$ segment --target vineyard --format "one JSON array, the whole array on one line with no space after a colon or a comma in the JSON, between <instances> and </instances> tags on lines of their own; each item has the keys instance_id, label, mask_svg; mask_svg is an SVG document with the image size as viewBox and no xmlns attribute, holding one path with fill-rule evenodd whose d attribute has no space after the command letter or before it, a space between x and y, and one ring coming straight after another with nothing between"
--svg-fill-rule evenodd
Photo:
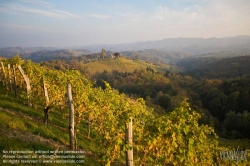
<instances>
[{"instance_id":1,"label":"vineyard","mask_svg":"<svg viewBox=\"0 0 250 166\"><path fill-rule=\"evenodd\" d=\"M86 161L93 162L97 165L125 165L126 161L126 152L133 150L133 161L134 165L240 165L248 165L248 160L242 160L237 163L233 160L221 160L219 151L234 150L232 147L219 145L218 137L212 128L205 125L199 125L198 121L201 116L196 111L191 109L187 99L183 100L181 104L170 113L163 115L159 115L151 108L146 105L144 100L140 98L136 99L132 99L112 88L109 83L105 82L105 89L95 87L93 82L82 76L80 72L76 70L67 70L65 71L46 69L28 60L24 62L18 55L10 59L2 60L2 64L0 68L1 88L1 100L11 94L16 102L24 108L22 114L26 114L37 118L37 124L29 120L29 123L19 122L26 128L34 128L33 134L43 131L43 135L62 142L66 148L70 148L69 137L66 131L68 131L69 108L67 85L71 84L74 112L74 116L75 122L74 127L75 137L73 150L79 149L84 150L88 153ZM133 123L133 144L129 143L125 140L127 128L131 119ZM0 105L3 109L12 107L4 102L0 102ZM38 130L38 123L43 126ZM8 119L7 113L2 115ZM60 126L52 130L51 127ZM56 133L52 136L48 132ZM7 126L1 125L1 129ZM20 126L16 126L15 129L19 129ZM248 148L248 159L250 153ZM16 110L21 109L17 106Z\"/></svg>"}]
</instances>

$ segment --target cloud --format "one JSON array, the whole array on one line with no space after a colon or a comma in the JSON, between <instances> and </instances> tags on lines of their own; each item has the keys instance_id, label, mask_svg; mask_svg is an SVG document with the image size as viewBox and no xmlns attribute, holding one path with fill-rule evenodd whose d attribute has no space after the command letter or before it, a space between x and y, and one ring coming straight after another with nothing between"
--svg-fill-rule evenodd
<instances>
[{"instance_id":1,"label":"cloud","mask_svg":"<svg viewBox=\"0 0 250 166\"><path fill-rule=\"evenodd\" d=\"M57 18L62 18L60 19L67 18L81 18L73 14L67 12L56 10L48 11L35 9L25 8L20 8L22 9L18 9L16 10L21 10L19 11L30 13L44 16L48 17Z\"/></svg>"},{"instance_id":2,"label":"cloud","mask_svg":"<svg viewBox=\"0 0 250 166\"><path fill-rule=\"evenodd\" d=\"M0 8L0 12L8 13L13 14L23 14L27 13L37 15L46 16L44 17L58 18L62 19L69 18L80 18L80 17L76 15L69 12L64 11L60 10L44 9L40 9L24 7L24 6L16 4L8 4ZM36 2L35 0L34 2Z\"/></svg>"},{"instance_id":3,"label":"cloud","mask_svg":"<svg viewBox=\"0 0 250 166\"><path fill-rule=\"evenodd\" d=\"M228 21L231 22L241 18L244 17L250 18L250 13L249 9L250 5L249 1L242 0L234 1L230 0L226 1L225 0L223 1L214 1L211 3L206 7L204 7L204 9L203 13L207 18L211 18L214 20ZM249 15L246 15L247 14Z\"/></svg>"},{"instance_id":4,"label":"cloud","mask_svg":"<svg viewBox=\"0 0 250 166\"><path fill-rule=\"evenodd\" d=\"M6 24L0 23L0 27L8 28L9 29L14 29L12 28L17 29L21 29L30 30L28 31L33 30L37 29L37 27L27 25L13 24L10 23Z\"/></svg>"},{"instance_id":5,"label":"cloud","mask_svg":"<svg viewBox=\"0 0 250 166\"><path fill-rule=\"evenodd\" d=\"M183 4L177 7L174 7L170 5L159 5L152 7L151 13L148 12L141 16L139 20L132 25L127 22L128 26L123 27L138 33L137 34L145 38L142 33L148 33L147 38L152 39L158 39L172 37L221 37L241 35L250 35L250 21L250 1L246 0L223 0L219 1L215 0L210 1L204 1L201 3L189 3ZM142 31L137 31L140 27Z\"/></svg>"},{"instance_id":6,"label":"cloud","mask_svg":"<svg viewBox=\"0 0 250 166\"><path fill-rule=\"evenodd\" d=\"M8 31L12 32L10 33L16 32L29 33L33 33L35 34L39 32L40 33L51 33L62 34L60 33L74 34L75 32L70 29L64 28L65 29L60 29L51 27L41 26L36 26L21 24L17 24L13 23L5 24L0 23L0 26L1 30Z\"/></svg>"},{"instance_id":7,"label":"cloud","mask_svg":"<svg viewBox=\"0 0 250 166\"><path fill-rule=\"evenodd\" d=\"M113 17L108 15L104 15L94 14L88 14L89 16L99 19L104 20L108 20L113 19Z\"/></svg>"},{"instance_id":8,"label":"cloud","mask_svg":"<svg viewBox=\"0 0 250 166\"><path fill-rule=\"evenodd\" d=\"M205 26L222 25L226 25L227 26L231 25L235 23L244 24L248 20L250 20L250 10L249 12L250 3L245 0L237 1L226 1L224 0L220 1L214 0L202 6L194 4L191 6L187 6L184 8L180 8L176 9L163 6L158 6L153 14L150 18L150 20L158 21L162 21L166 23L174 24L179 25L193 25L193 26L201 24Z\"/></svg>"},{"instance_id":9,"label":"cloud","mask_svg":"<svg viewBox=\"0 0 250 166\"><path fill-rule=\"evenodd\" d=\"M250 0L244 0L182 0L158 1L148 0L143 2L117 2L119 1L105 2L81 1L76 5L74 1L61 4L55 1L27 0L18 0L14 1L6 1L0 2L0 18L3 22L0 22L0 33L9 32L8 34L17 33L28 34L30 33L50 36L55 33L60 39L66 36L73 40L75 37L79 42L87 38L86 43L105 42L130 42L148 40L156 40L173 37L220 37L242 35L250 35ZM38 16L45 18L38 21ZM52 18L58 18L56 22ZM62 41L55 38L59 43ZM96 36L98 36L98 41L96 41Z\"/></svg>"},{"instance_id":10,"label":"cloud","mask_svg":"<svg viewBox=\"0 0 250 166\"><path fill-rule=\"evenodd\" d=\"M144 12L139 12L141 13L128 13L118 14L118 17L123 21L125 21L125 23L128 22L132 22L133 24L138 22L143 21L146 19L145 14Z\"/></svg>"},{"instance_id":11,"label":"cloud","mask_svg":"<svg viewBox=\"0 0 250 166\"><path fill-rule=\"evenodd\" d=\"M196 19L198 14L199 13L197 13L199 9L197 9L193 7L187 7L181 10L177 10L171 9L167 7L162 6L158 6L156 10L153 15L153 16L150 17L150 20L157 20L164 21L170 23L177 23L175 24L184 23L186 21L191 22L191 21Z\"/></svg>"},{"instance_id":12,"label":"cloud","mask_svg":"<svg viewBox=\"0 0 250 166\"><path fill-rule=\"evenodd\" d=\"M59 10L52 10L57 13L65 16L66 17L79 18L80 18L80 17L74 14L67 12Z\"/></svg>"},{"instance_id":13,"label":"cloud","mask_svg":"<svg viewBox=\"0 0 250 166\"><path fill-rule=\"evenodd\" d=\"M25 3L27 3L32 4L40 6L48 7L52 7L52 4L51 3L40 0L18 0Z\"/></svg>"}]
</instances>

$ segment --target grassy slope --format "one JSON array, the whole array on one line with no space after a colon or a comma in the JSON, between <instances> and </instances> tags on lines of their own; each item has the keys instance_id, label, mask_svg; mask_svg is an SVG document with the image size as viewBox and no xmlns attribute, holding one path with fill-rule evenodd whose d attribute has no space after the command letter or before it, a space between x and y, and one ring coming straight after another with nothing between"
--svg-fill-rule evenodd
<instances>
[{"instance_id":1,"label":"grassy slope","mask_svg":"<svg viewBox=\"0 0 250 166\"><path fill-rule=\"evenodd\" d=\"M0 84L0 148L1 152L0 157L0 166L2 162L2 150L33 150L31 151L40 150L69 150L69 138L67 129L68 127L68 123L67 119L63 118L60 113L52 109L49 115L49 123L47 127L43 122L43 113L42 108L35 109L29 108L23 104L22 100L14 98L14 96L3 87L1 83ZM77 137L79 149L83 150L87 152L85 160L85 165L97 165L96 160L91 153L95 151L95 144L89 139L85 137L87 131L80 125L79 129L82 134L78 134Z\"/></svg>"},{"instance_id":2,"label":"grassy slope","mask_svg":"<svg viewBox=\"0 0 250 166\"><path fill-rule=\"evenodd\" d=\"M162 71L165 69L171 67L168 65L156 66L152 64L147 63L141 60L135 61L124 58L119 58L115 59L107 59L103 61L93 62L91 62L84 65L87 66L88 69L91 74L95 74L97 72L101 72L105 70L109 72L116 70L122 72L132 72L136 69L140 70L143 69L145 70L148 67L150 67L156 71Z\"/></svg>"}]
</instances>

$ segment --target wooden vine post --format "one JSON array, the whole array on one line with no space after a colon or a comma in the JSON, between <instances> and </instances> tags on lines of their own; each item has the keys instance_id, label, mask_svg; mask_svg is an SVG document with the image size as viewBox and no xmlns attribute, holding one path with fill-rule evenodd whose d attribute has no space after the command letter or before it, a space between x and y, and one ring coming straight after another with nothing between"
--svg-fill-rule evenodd
<instances>
[{"instance_id":1,"label":"wooden vine post","mask_svg":"<svg viewBox=\"0 0 250 166\"><path fill-rule=\"evenodd\" d=\"M28 103L29 103L28 105L30 108L32 104L29 102L30 92L31 90L30 81L26 74L24 72L20 65L17 66L26 83L27 87L27 89Z\"/></svg>"},{"instance_id":2,"label":"wooden vine post","mask_svg":"<svg viewBox=\"0 0 250 166\"><path fill-rule=\"evenodd\" d=\"M71 150L75 150L75 137L74 133L75 135L74 128L74 108L72 96L71 85L69 82L67 85L67 94L68 98L69 112L69 128L70 144L70 148Z\"/></svg>"},{"instance_id":3,"label":"wooden vine post","mask_svg":"<svg viewBox=\"0 0 250 166\"><path fill-rule=\"evenodd\" d=\"M133 149L132 142L133 138L132 131L132 118L131 118L129 123L128 124L128 128L126 128L126 133L125 135L126 139L126 143L130 145L130 149L128 151L127 149L126 158L126 166L133 166Z\"/></svg>"},{"instance_id":4,"label":"wooden vine post","mask_svg":"<svg viewBox=\"0 0 250 166\"><path fill-rule=\"evenodd\" d=\"M88 138L90 138L91 126L91 121L92 120L88 119Z\"/></svg>"},{"instance_id":5,"label":"wooden vine post","mask_svg":"<svg viewBox=\"0 0 250 166\"><path fill-rule=\"evenodd\" d=\"M0 81L4 80L3 79L1 68L1 65L0 67Z\"/></svg>"},{"instance_id":6,"label":"wooden vine post","mask_svg":"<svg viewBox=\"0 0 250 166\"><path fill-rule=\"evenodd\" d=\"M12 93L12 86L11 75L11 71L10 64L8 64L8 76L9 88Z\"/></svg>"},{"instance_id":7,"label":"wooden vine post","mask_svg":"<svg viewBox=\"0 0 250 166\"><path fill-rule=\"evenodd\" d=\"M3 74L3 78L2 80L4 87L5 85L7 89L6 79L6 76L5 69L2 61L1 63L2 70Z\"/></svg>"},{"instance_id":8,"label":"wooden vine post","mask_svg":"<svg viewBox=\"0 0 250 166\"><path fill-rule=\"evenodd\" d=\"M43 82L44 92L45 100L44 115L44 123L47 124L48 123L48 119L49 115L48 113L50 108L49 103L49 98L47 89L45 81L45 79L43 76Z\"/></svg>"},{"instance_id":9,"label":"wooden vine post","mask_svg":"<svg viewBox=\"0 0 250 166\"><path fill-rule=\"evenodd\" d=\"M14 81L14 88L15 96L17 99L17 87L16 83L17 85L16 74L15 65L13 65L13 69Z\"/></svg>"},{"instance_id":10,"label":"wooden vine post","mask_svg":"<svg viewBox=\"0 0 250 166\"><path fill-rule=\"evenodd\" d=\"M1 64L0 66L0 79L2 82L4 86L4 81L2 69Z\"/></svg>"},{"instance_id":11,"label":"wooden vine post","mask_svg":"<svg viewBox=\"0 0 250 166\"><path fill-rule=\"evenodd\" d=\"M45 100L46 104L46 108L49 104L49 98L47 89L45 81L45 79L43 79L44 91Z\"/></svg>"}]
</instances>

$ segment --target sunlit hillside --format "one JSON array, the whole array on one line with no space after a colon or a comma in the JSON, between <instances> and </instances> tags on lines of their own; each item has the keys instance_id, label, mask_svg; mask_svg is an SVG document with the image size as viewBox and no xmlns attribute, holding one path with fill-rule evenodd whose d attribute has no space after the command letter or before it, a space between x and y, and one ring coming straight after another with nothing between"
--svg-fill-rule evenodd
<instances>
[{"instance_id":1,"label":"sunlit hillside","mask_svg":"<svg viewBox=\"0 0 250 166\"><path fill-rule=\"evenodd\" d=\"M160 71L162 71L170 68L170 66L166 64L161 66L157 66L149 63L147 63L141 60L134 60L123 58L118 58L114 59L107 59L103 61L92 62L85 64L89 73L94 74L97 72L102 72L105 70L109 72L111 72L114 70L116 70L122 72L132 72L137 69L138 70L144 70L148 67L152 68L155 72Z\"/></svg>"}]
</instances>

